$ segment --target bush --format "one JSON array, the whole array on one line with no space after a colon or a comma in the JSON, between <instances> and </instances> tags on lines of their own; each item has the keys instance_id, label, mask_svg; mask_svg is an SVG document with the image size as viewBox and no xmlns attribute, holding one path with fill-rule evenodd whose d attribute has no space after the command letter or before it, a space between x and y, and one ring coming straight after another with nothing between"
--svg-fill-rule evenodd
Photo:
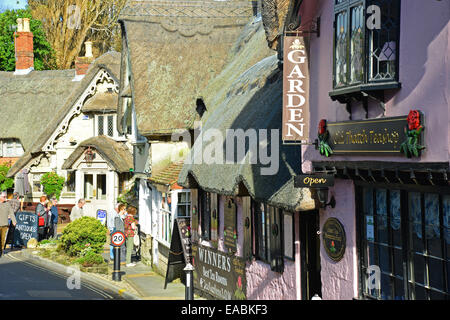
<instances>
[{"instance_id":1,"label":"bush","mask_svg":"<svg viewBox=\"0 0 450 320\"><path fill-rule=\"evenodd\" d=\"M82 217L69 224L64 230L61 239L62 249L70 256L81 256L81 253L88 248L95 253L101 253L106 242L106 236L107 228L98 220L92 217Z\"/></svg>"},{"instance_id":2,"label":"bush","mask_svg":"<svg viewBox=\"0 0 450 320\"><path fill-rule=\"evenodd\" d=\"M44 187L44 191L48 196L50 198L54 196L58 199L59 199L64 185L65 179L64 177L60 176L54 172L49 172L44 174L41 178L40 182L43 186Z\"/></svg>"},{"instance_id":3,"label":"bush","mask_svg":"<svg viewBox=\"0 0 450 320\"><path fill-rule=\"evenodd\" d=\"M102 264L104 261L103 257L100 254L96 253L92 250L86 252L86 254L80 258L76 260L76 263L78 263L86 267L89 266L91 266L97 264Z\"/></svg>"}]
</instances>

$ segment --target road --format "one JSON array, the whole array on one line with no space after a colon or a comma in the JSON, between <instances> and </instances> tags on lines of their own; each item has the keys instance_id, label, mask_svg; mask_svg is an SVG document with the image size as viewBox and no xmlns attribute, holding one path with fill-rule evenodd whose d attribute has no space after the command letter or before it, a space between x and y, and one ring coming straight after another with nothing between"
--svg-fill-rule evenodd
<instances>
[{"instance_id":1,"label":"road","mask_svg":"<svg viewBox=\"0 0 450 320\"><path fill-rule=\"evenodd\" d=\"M90 284L80 281L80 288L69 289L67 278L73 276L69 273L62 275L46 269L21 260L11 255L4 254L0 258L0 300L98 300L123 299L119 296L114 296L94 287Z\"/></svg>"}]
</instances>

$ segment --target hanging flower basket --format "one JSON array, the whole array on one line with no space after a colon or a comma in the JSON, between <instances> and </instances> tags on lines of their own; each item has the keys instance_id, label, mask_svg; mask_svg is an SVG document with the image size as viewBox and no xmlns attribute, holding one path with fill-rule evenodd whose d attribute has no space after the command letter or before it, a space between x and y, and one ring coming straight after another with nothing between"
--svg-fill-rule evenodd
<instances>
[{"instance_id":1,"label":"hanging flower basket","mask_svg":"<svg viewBox=\"0 0 450 320\"><path fill-rule=\"evenodd\" d=\"M329 133L327 129L326 131L326 121L327 120L323 119L319 121L318 134L319 141L318 145L318 148L321 155L325 155L327 157L334 153L328 143Z\"/></svg>"},{"instance_id":2,"label":"hanging flower basket","mask_svg":"<svg viewBox=\"0 0 450 320\"><path fill-rule=\"evenodd\" d=\"M408 115L407 120L408 125L406 130L407 132L407 136L406 140L402 143L400 147L400 151L405 154L409 158L413 157L411 156L419 157L421 150L425 149L425 147L419 144L419 139L422 132L424 128L421 124L420 116L420 112L417 110L411 110Z\"/></svg>"}]
</instances>

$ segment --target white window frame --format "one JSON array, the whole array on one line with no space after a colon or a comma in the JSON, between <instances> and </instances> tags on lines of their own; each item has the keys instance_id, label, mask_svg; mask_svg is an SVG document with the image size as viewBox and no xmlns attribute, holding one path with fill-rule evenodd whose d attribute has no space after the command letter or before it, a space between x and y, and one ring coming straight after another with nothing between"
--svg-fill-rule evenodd
<instances>
[{"instance_id":1,"label":"white window frame","mask_svg":"<svg viewBox=\"0 0 450 320\"><path fill-rule=\"evenodd\" d=\"M116 139L119 138L116 121L117 121L117 114L106 113L104 114L99 114L94 116L94 136L99 136L99 127L98 125L99 121L99 117L102 116L103 118L103 135ZM113 128L113 134L112 136L108 135L108 117L109 117L112 116L113 118L112 124Z\"/></svg>"}]
</instances>

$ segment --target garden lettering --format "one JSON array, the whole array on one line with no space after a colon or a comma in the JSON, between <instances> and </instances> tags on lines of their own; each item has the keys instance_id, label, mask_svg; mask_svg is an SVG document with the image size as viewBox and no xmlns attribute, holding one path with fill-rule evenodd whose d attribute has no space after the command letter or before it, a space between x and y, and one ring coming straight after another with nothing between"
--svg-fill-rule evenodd
<instances>
[{"instance_id":1,"label":"garden lettering","mask_svg":"<svg viewBox=\"0 0 450 320\"><path fill-rule=\"evenodd\" d=\"M308 127L309 119L309 103L308 99L309 93L309 74L307 56L306 50L303 38L295 37L285 37L284 50L284 54L283 105L283 141L296 142L307 141L309 131Z\"/></svg>"}]
</instances>

